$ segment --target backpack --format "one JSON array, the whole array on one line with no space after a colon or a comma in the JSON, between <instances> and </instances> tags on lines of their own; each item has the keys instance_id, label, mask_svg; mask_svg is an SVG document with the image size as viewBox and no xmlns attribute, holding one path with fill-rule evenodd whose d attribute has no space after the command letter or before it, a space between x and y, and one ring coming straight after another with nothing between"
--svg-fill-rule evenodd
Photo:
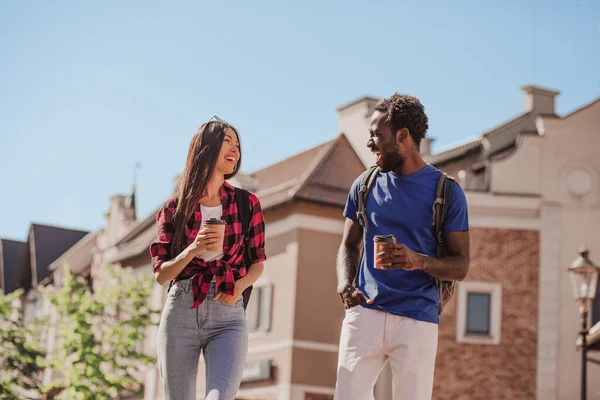
<instances>
[{"instance_id":1,"label":"backpack","mask_svg":"<svg viewBox=\"0 0 600 400\"><path fill-rule=\"evenodd\" d=\"M235 187L235 198L239 216L242 226L242 232L245 252L244 253L244 261L247 269L249 267L251 262L249 245L250 235L249 231L250 219L249 191ZM244 309L246 309L252 292L253 286L251 285L242 293Z\"/></svg>"},{"instance_id":2,"label":"backpack","mask_svg":"<svg viewBox=\"0 0 600 400\"><path fill-rule=\"evenodd\" d=\"M246 267L249 267L251 262L249 248L249 244L250 236L249 232L250 218L249 207L250 209L249 200L249 193L247 190L235 187L235 199L240 221L242 225L242 232L245 252L244 253L244 260ZM252 292L253 287L251 284L242 294L244 310L246 309ZM167 290L168 292L175 281L171 281Z\"/></svg>"},{"instance_id":3,"label":"backpack","mask_svg":"<svg viewBox=\"0 0 600 400\"><path fill-rule=\"evenodd\" d=\"M444 224L448 213L452 189L456 183L455 179L442 172L437 184L435 197L432 208L433 212L432 221L432 227L436 243L436 257L442 257L447 255L447 249L443 229ZM358 202L358 210L356 214L359 223L363 228L367 233L369 221L366 212L366 204L368 196L377 176L378 166L372 166L361 175ZM454 295L457 282L435 279L439 290L439 307L438 314L440 314L446 304Z\"/></svg>"}]
</instances>

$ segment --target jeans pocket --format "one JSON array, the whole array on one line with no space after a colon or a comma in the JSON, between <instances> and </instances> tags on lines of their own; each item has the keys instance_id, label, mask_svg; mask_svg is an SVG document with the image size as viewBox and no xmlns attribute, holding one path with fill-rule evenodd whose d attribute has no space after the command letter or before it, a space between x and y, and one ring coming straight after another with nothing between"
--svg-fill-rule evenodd
<instances>
[{"instance_id":1,"label":"jeans pocket","mask_svg":"<svg viewBox=\"0 0 600 400\"><path fill-rule=\"evenodd\" d=\"M174 300L177 300L181 298L184 292L184 290L182 287L178 286L174 286L170 288L168 295L168 297Z\"/></svg>"},{"instance_id":2,"label":"jeans pocket","mask_svg":"<svg viewBox=\"0 0 600 400\"><path fill-rule=\"evenodd\" d=\"M236 301L234 304L228 304L224 302L219 298L218 301L221 304L227 307L235 308L240 307L242 306L242 302L243 302L242 296L240 296Z\"/></svg>"}]
</instances>

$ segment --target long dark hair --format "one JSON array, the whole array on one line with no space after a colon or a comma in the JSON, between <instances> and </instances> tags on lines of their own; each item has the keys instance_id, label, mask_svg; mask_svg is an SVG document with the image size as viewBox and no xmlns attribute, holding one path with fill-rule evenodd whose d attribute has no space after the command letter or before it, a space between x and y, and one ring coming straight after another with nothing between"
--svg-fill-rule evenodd
<instances>
[{"instance_id":1,"label":"long dark hair","mask_svg":"<svg viewBox=\"0 0 600 400\"><path fill-rule=\"evenodd\" d=\"M207 183L214 170L219 155L228 129L232 129L240 142L239 132L232 126L218 121L211 121L200 126L190 142L186 164L183 172L179 179L178 189L175 194L177 206L173 218L175 229L173 243L175 256L185 245L185 226L191 219L197 205L205 193ZM239 158L233 172L224 176L225 180L235 176L241 167L241 143L240 143Z\"/></svg>"}]
</instances>

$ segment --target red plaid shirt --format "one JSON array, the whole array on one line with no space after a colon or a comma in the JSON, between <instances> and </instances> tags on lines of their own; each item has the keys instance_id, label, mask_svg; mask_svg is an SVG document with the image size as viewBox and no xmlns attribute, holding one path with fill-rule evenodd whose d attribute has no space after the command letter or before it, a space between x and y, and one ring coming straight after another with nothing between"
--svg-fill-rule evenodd
<instances>
[{"instance_id":1,"label":"red plaid shirt","mask_svg":"<svg viewBox=\"0 0 600 400\"><path fill-rule=\"evenodd\" d=\"M249 266L245 265L244 258L245 247L243 242L242 227L235 199L235 192L233 187L225 181L221 189L220 194L223 210L222 219L226 221L224 246L222 259L207 262L196 256L181 272L175 280L191 279L194 298L193 308L197 307L205 298L209 290L211 281L215 276L217 286L220 291L230 295L234 293L235 281L246 275ZM155 273L164 262L171 259L171 248L175 230L173 223L173 217L177 203L172 196L163 205L159 211L157 217L158 234L150 249ZM265 233L263 217L259 200L252 192L249 197L250 208L249 241L251 265L266 260L265 247ZM193 242L199 232L202 220L201 207L198 203L192 219L185 226L185 248Z\"/></svg>"}]
</instances>

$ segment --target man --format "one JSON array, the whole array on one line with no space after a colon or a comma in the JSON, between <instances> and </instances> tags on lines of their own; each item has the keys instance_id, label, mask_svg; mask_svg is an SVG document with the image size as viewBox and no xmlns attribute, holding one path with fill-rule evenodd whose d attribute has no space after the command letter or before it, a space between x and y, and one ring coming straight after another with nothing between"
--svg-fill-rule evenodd
<instances>
[{"instance_id":1,"label":"man","mask_svg":"<svg viewBox=\"0 0 600 400\"><path fill-rule=\"evenodd\" d=\"M374 385L386 362L390 363L393 373L393 400L418 400L431 399L437 346L439 299L437 280L460 281L466 277L469 267L469 233L466 198L461 187L455 183L451 193L449 209L443 229L448 256L436 258L436 241L432 226L433 206L437 184L442 172L423 161L419 149L428 127L428 119L419 100L411 96L395 94L377 105L370 122L368 146L376 156L377 175L366 202L367 232L364 231L357 218L360 176L354 183L350 191L344 213L346 221L337 263L338 275L338 289L346 310L341 333L335 399L340 400L358 400L373 399ZM373 235L390 235L395 235L397 244L386 244L383 252L374 255ZM376 259L384 269L374 269ZM364 243L364 258L359 259Z\"/></svg>"}]
</instances>

